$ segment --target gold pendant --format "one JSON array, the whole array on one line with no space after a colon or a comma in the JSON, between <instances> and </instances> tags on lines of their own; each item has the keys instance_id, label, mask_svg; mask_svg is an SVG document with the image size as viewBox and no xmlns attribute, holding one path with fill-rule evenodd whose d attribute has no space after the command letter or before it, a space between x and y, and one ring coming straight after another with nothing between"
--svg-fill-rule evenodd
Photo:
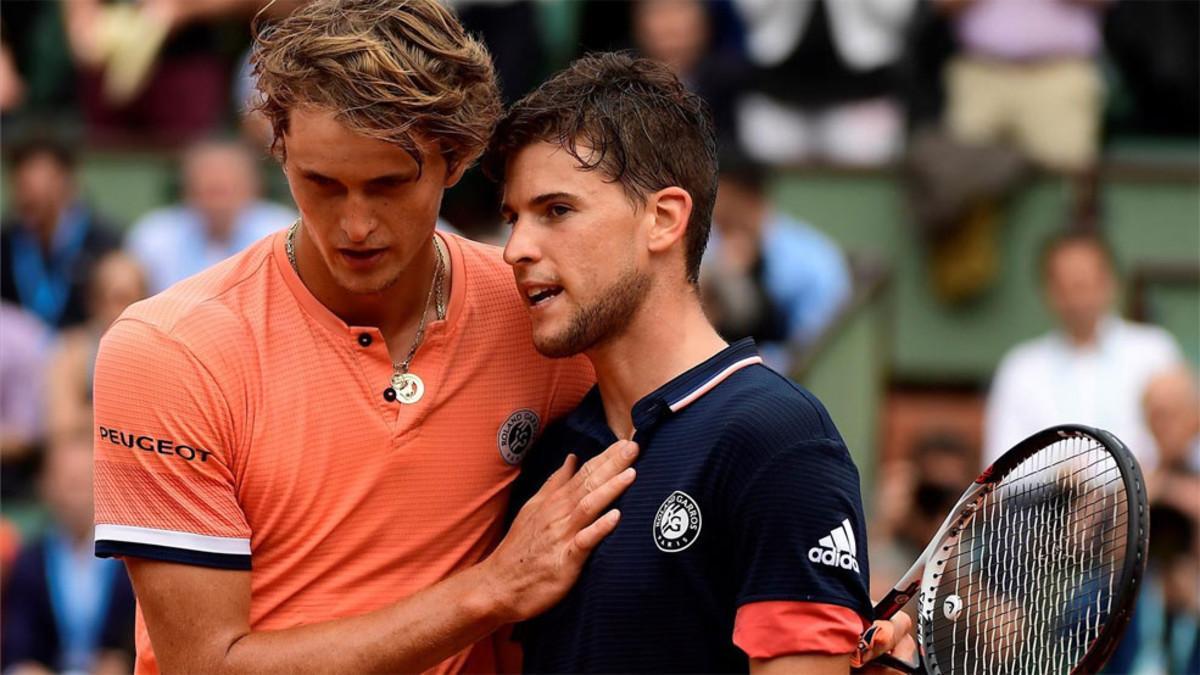
<instances>
[{"instance_id":1,"label":"gold pendant","mask_svg":"<svg viewBox=\"0 0 1200 675\"><path fill-rule=\"evenodd\" d=\"M424 383L417 375L410 373L394 373L391 379L391 385L396 394L397 398L401 403L408 404L414 404L422 399L425 389Z\"/></svg>"}]
</instances>

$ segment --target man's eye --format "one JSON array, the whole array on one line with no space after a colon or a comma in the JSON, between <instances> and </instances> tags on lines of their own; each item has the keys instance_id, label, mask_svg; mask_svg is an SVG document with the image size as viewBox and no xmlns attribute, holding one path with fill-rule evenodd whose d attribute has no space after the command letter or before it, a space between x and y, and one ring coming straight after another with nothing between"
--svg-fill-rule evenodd
<instances>
[{"instance_id":1,"label":"man's eye","mask_svg":"<svg viewBox=\"0 0 1200 675\"><path fill-rule=\"evenodd\" d=\"M554 204L549 207L548 212L551 216L558 218L566 215L572 210L568 206L560 204Z\"/></svg>"}]
</instances>

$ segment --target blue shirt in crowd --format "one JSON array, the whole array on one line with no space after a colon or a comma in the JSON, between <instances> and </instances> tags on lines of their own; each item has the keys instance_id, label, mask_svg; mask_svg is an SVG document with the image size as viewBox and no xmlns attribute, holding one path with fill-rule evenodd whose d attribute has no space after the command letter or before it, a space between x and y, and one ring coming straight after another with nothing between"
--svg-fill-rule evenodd
<instances>
[{"instance_id":1,"label":"blue shirt in crowd","mask_svg":"<svg viewBox=\"0 0 1200 675\"><path fill-rule=\"evenodd\" d=\"M158 293L177 282L198 273L246 248L251 244L273 232L286 227L296 220L297 214L289 208L266 201L256 201L241 211L235 221L231 235L227 241L219 242L210 239L205 225L199 212L187 206L173 206L150 212L133 225L126 239L126 247L146 270L150 293Z\"/></svg>"}]
</instances>

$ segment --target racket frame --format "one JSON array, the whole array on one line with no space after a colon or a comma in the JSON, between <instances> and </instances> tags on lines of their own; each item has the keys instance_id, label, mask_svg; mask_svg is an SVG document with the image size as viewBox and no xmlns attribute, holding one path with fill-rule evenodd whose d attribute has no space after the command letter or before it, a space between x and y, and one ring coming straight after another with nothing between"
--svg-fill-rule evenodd
<instances>
[{"instance_id":1,"label":"racket frame","mask_svg":"<svg viewBox=\"0 0 1200 675\"><path fill-rule=\"evenodd\" d=\"M886 654L874 662L908 673L926 671L924 629L935 608L937 582L932 573L955 549L958 537L974 517L979 505L1016 466L1034 454L1059 441L1074 437L1086 437L1103 445L1116 461L1128 496L1127 521L1126 563L1116 586L1120 590L1113 602L1114 611L1101 632L1088 647L1083 659L1073 669L1073 673L1096 672L1104 665L1115 649L1131 616L1146 564L1149 524L1147 500L1141 471L1131 452L1118 438L1104 430L1077 424L1055 426L1036 433L1014 446L980 474L959 499L922 553L895 585L874 607L876 619L890 619L918 593L917 641L918 645L917 663L909 663Z\"/></svg>"}]
</instances>

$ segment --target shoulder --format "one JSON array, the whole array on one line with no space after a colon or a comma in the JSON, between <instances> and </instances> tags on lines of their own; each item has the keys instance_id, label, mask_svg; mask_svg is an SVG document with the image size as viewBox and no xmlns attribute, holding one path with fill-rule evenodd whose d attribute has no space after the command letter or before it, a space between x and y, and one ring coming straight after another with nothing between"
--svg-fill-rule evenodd
<instances>
[{"instance_id":1,"label":"shoulder","mask_svg":"<svg viewBox=\"0 0 1200 675\"><path fill-rule=\"evenodd\" d=\"M265 276L270 274L270 238L232 257L149 298L136 303L127 308L105 337L103 344L109 346L120 341L144 339L153 333L186 346L196 354L210 354L223 357L236 350L229 348L241 336L247 334L247 321L251 320L244 305L247 294L266 294Z\"/></svg>"},{"instance_id":2,"label":"shoulder","mask_svg":"<svg viewBox=\"0 0 1200 675\"><path fill-rule=\"evenodd\" d=\"M721 421L723 435L734 441L776 444L789 441L804 440L841 442L841 438L827 410L817 397L804 387L764 365L756 365L741 370L730 376L726 387L719 388L712 393L725 389L720 397L713 401L719 408L715 413Z\"/></svg>"},{"instance_id":3,"label":"shoulder","mask_svg":"<svg viewBox=\"0 0 1200 675\"><path fill-rule=\"evenodd\" d=\"M765 366L753 366L742 370L731 376L723 396L713 399L707 411L699 411L717 424L719 461L730 468L732 474L750 479L756 472L780 462L790 466L803 466L819 475L834 467L840 472L851 471L857 480L857 471L841 436L824 405L807 389Z\"/></svg>"},{"instance_id":4,"label":"shoulder","mask_svg":"<svg viewBox=\"0 0 1200 675\"><path fill-rule=\"evenodd\" d=\"M468 239L451 233L441 232L448 244L458 249L463 268L461 277L456 273L455 279L464 278L469 302L474 312L479 312L479 317L489 322L502 322L513 321L528 328L529 322L527 308L515 284L512 270L503 260L501 248Z\"/></svg>"},{"instance_id":5,"label":"shoulder","mask_svg":"<svg viewBox=\"0 0 1200 675\"><path fill-rule=\"evenodd\" d=\"M1011 376L1042 370L1053 357L1054 345L1057 339L1053 333L1049 333L1018 343L1009 349L1001 359L997 368L996 377Z\"/></svg>"},{"instance_id":6,"label":"shoulder","mask_svg":"<svg viewBox=\"0 0 1200 675\"><path fill-rule=\"evenodd\" d=\"M1173 356L1179 353L1178 345L1173 335L1162 327L1118 319L1115 320L1117 332L1127 350L1149 356Z\"/></svg>"},{"instance_id":7,"label":"shoulder","mask_svg":"<svg viewBox=\"0 0 1200 675\"><path fill-rule=\"evenodd\" d=\"M500 247L475 241L454 233L440 232L451 244L458 246L462 254L462 258L467 271L473 278L471 282L493 284L502 283L515 288L511 269L503 259L503 251Z\"/></svg>"}]
</instances>

